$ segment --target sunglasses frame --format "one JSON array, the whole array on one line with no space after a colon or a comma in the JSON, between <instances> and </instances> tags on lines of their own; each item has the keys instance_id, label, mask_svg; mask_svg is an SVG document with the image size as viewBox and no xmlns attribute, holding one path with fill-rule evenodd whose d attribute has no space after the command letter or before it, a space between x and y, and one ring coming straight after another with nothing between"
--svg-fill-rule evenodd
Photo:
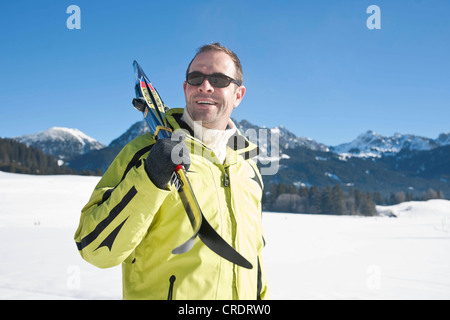
<instances>
[{"instance_id":1,"label":"sunglasses frame","mask_svg":"<svg viewBox=\"0 0 450 320\"><path fill-rule=\"evenodd\" d=\"M205 74L201 72L197 71L189 72L186 76L186 81L189 85L196 86L200 86L207 78L211 86L218 88L223 88L228 87L231 83L235 83L236 85L241 86L240 82L226 75L221 73ZM211 77L216 77L220 78L225 79L229 82L224 86L220 86L214 85L212 81L211 82ZM201 83L197 84L193 84L189 82L189 76L194 74L202 77L202 79Z\"/></svg>"}]
</instances>

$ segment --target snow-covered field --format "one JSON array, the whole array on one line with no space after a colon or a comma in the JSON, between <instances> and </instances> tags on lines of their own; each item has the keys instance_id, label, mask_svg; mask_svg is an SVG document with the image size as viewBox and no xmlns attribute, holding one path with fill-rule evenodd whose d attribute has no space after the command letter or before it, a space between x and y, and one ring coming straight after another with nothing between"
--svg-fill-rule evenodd
<instances>
[{"instance_id":1,"label":"snow-covered field","mask_svg":"<svg viewBox=\"0 0 450 320\"><path fill-rule=\"evenodd\" d=\"M264 213L264 224L266 235L265 261L272 299L450 299L450 200L431 200L427 202L409 202L388 208L399 218L378 217L368 218L360 217ZM73 239L82 206L87 202L92 191L99 178L74 176L36 176L12 174L0 172L0 299L121 299L121 268L99 269L88 264L79 256Z\"/></svg>"}]
</instances>

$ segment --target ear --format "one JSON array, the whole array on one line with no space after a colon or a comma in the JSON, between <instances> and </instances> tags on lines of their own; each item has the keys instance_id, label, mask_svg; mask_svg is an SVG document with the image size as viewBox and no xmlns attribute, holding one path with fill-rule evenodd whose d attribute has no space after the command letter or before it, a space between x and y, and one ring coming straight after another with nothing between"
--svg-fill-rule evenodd
<instances>
[{"instance_id":1,"label":"ear","mask_svg":"<svg viewBox=\"0 0 450 320\"><path fill-rule=\"evenodd\" d=\"M183 90L186 96L186 90L187 84L185 80L183 83Z\"/></svg>"},{"instance_id":2,"label":"ear","mask_svg":"<svg viewBox=\"0 0 450 320\"><path fill-rule=\"evenodd\" d=\"M241 85L242 86L238 87L235 93L235 99L234 108L236 108L241 102L245 94L246 90L245 86Z\"/></svg>"}]
</instances>

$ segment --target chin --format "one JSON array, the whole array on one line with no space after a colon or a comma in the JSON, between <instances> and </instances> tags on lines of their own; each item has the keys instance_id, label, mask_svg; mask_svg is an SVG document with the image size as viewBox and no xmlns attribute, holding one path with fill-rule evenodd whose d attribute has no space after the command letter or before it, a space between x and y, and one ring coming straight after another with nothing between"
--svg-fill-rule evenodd
<instances>
[{"instance_id":1,"label":"chin","mask_svg":"<svg viewBox=\"0 0 450 320\"><path fill-rule=\"evenodd\" d=\"M213 112L204 111L202 112L195 112L193 116L192 117L193 120L195 121L210 122L215 120L216 116L217 115Z\"/></svg>"}]
</instances>

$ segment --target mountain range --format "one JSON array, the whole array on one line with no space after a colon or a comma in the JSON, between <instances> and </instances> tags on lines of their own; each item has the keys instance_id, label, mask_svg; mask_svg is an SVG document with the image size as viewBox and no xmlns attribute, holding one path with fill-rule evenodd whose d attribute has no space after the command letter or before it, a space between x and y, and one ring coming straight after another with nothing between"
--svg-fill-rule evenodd
<instances>
[{"instance_id":1,"label":"mountain range","mask_svg":"<svg viewBox=\"0 0 450 320\"><path fill-rule=\"evenodd\" d=\"M396 133L391 137L379 135L378 133L370 130L360 135L354 140L348 143L341 144L330 149L333 151L343 155L363 157L380 157L384 155L392 155L397 153L404 149L422 151L432 150L432 149L450 144L450 132L441 134L437 139L433 139L409 134L404 134Z\"/></svg>"},{"instance_id":2,"label":"mountain range","mask_svg":"<svg viewBox=\"0 0 450 320\"><path fill-rule=\"evenodd\" d=\"M298 137L283 126L268 128L255 125L245 120L235 122L237 128L252 141L257 143L262 152L258 160L261 167L275 164L279 165L276 175L263 176L265 184L280 183L310 186L323 186L337 184L347 188L352 186L369 191L379 191L383 193L403 191L408 192L424 192L431 188L442 191L450 197L450 132L441 134L435 139L408 134L397 133L392 136L383 136L373 131L364 132L352 141L335 146L327 146L307 137ZM149 131L143 120L134 124L123 134L106 146L76 129L60 128L56 127L45 131L14 138L24 144L33 146L58 159L60 164L64 163L68 166L78 171L104 172L122 147L134 138ZM279 142L276 149L273 142Z\"/></svg>"}]
</instances>

